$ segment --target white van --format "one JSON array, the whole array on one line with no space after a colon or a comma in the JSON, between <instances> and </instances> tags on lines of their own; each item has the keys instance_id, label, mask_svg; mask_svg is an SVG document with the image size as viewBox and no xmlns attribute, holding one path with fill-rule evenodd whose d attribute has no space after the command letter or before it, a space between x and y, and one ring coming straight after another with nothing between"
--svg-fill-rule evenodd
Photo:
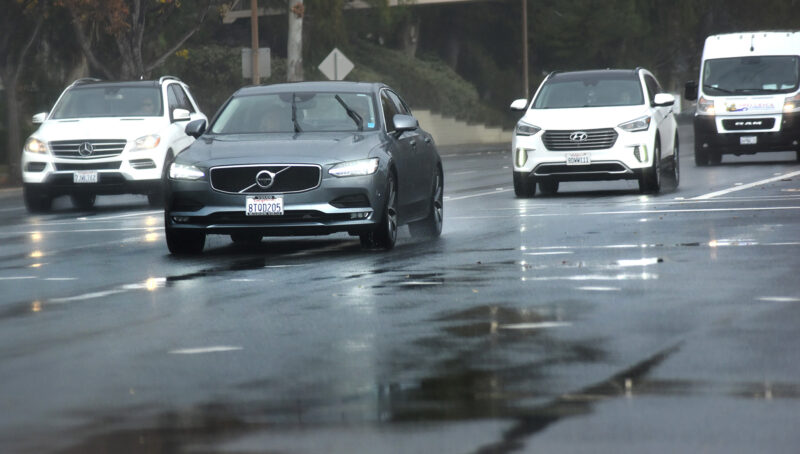
<instances>
[{"instance_id":1,"label":"white van","mask_svg":"<svg viewBox=\"0 0 800 454\"><path fill-rule=\"evenodd\" d=\"M706 39L702 56L699 82L691 81L685 85L686 100L698 100L694 118L695 160L697 166L720 163L723 154L741 155L772 151L796 151L799 162L800 156L800 32L754 32L713 35Z\"/></svg>"}]
</instances>

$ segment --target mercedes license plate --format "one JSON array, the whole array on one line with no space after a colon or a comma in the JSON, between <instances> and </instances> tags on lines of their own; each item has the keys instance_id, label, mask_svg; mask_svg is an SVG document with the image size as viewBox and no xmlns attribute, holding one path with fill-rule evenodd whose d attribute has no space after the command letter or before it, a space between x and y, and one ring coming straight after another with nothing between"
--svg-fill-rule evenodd
<instances>
[{"instance_id":1,"label":"mercedes license plate","mask_svg":"<svg viewBox=\"0 0 800 454\"><path fill-rule=\"evenodd\" d=\"M73 173L73 183L98 183L98 171L77 171Z\"/></svg>"},{"instance_id":2,"label":"mercedes license plate","mask_svg":"<svg viewBox=\"0 0 800 454\"><path fill-rule=\"evenodd\" d=\"M743 145L752 145L757 144L757 136L740 136L740 144Z\"/></svg>"},{"instance_id":3,"label":"mercedes license plate","mask_svg":"<svg viewBox=\"0 0 800 454\"><path fill-rule=\"evenodd\" d=\"M245 210L247 216L259 216L282 215L284 214L284 201L282 195L277 195L275 196L250 196L246 198L246 205Z\"/></svg>"},{"instance_id":4,"label":"mercedes license plate","mask_svg":"<svg viewBox=\"0 0 800 454\"><path fill-rule=\"evenodd\" d=\"M566 165L587 165L591 164L591 157L590 153L584 152L579 153L566 153Z\"/></svg>"}]
</instances>

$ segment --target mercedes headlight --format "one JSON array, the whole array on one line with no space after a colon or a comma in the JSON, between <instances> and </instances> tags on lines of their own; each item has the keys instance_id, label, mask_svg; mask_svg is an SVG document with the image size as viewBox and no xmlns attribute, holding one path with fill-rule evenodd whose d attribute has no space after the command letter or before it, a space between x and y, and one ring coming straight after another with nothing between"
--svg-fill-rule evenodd
<instances>
[{"instance_id":1,"label":"mercedes headlight","mask_svg":"<svg viewBox=\"0 0 800 454\"><path fill-rule=\"evenodd\" d=\"M618 125L619 128L625 131L630 132L644 131L650 128L651 116L644 116Z\"/></svg>"},{"instance_id":2,"label":"mercedes headlight","mask_svg":"<svg viewBox=\"0 0 800 454\"><path fill-rule=\"evenodd\" d=\"M134 150L147 150L155 148L160 144L160 136L153 134L151 135L144 136L135 140L135 145Z\"/></svg>"},{"instance_id":3,"label":"mercedes headlight","mask_svg":"<svg viewBox=\"0 0 800 454\"><path fill-rule=\"evenodd\" d=\"M202 178L206 175L202 170L196 167L191 165L187 165L176 163L172 163L169 169L169 178L177 180L197 180Z\"/></svg>"},{"instance_id":4,"label":"mercedes headlight","mask_svg":"<svg viewBox=\"0 0 800 454\"><path fill-rule=\"evenodd\" d=\"M523 121L519 121L515 128L515 134L521 136L530 136L534 135L540 131L541 131L541 128L530 124Z\"/></svg>"},{"instance_id":5,"label":"mercedes headlight","mask_svg":"<svg viewBox=\"0 0 800 454\"><path fill-rule=\"evenodd\" d=\"M44 154L48 153L48 148L46 143L35 138L31 137L27 139L27 140L24 146L24 150L31 153Z\"/></svg>"},{"instance_id":6,"label":"mercedes headlight","mask_svg":"<svg viewBox=\"0 0 800 454\"><path fill-rule=\"evenodd\" d=\"M379 165L379 158L371 158L367 159L344 162L335 165L327 172L336 177L363 176L374 174L377 170Z\"/></svg>"}]
</instances>

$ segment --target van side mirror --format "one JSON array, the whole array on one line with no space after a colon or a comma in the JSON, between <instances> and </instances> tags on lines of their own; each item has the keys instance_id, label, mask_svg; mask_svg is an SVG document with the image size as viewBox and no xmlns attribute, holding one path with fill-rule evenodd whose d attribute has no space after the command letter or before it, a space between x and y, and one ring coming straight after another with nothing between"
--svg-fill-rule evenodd
<instances>
[{"instance_id":1,"label":"van side mirror","mask_svg":"<svg viewBox=\"0 0 800 454\"><path fill-rule=\"evenodd\" d=\"M206 128L206 120L202 119L198 119L200 120L195 120L188 123L185 128L185 133L190 136L197 138L201 136L205 132Z\"/></svg>"},{"instance_id":2,"label":"van side mirror","mask_svg":"<svg viewBox=\"0 0 800 454\"><path fill-rule=\"evenodd\" d=\"M697 100L698 94L698 90L699 86L697 81L688 81L685 85L684 97L686 100L693 101Z\"/></svg>"},{"instance_id":3,"label":"van side mirror","mask_svg":"<svg viewBox=\"0 0 800 454\"><path fill-rule=\"evenodd\" d=\"M35 124L40 124L44 122L47 116L47 112L42 112L34 115L33 115L32 119L32 123Z\"/></svg>"}]
</instances>

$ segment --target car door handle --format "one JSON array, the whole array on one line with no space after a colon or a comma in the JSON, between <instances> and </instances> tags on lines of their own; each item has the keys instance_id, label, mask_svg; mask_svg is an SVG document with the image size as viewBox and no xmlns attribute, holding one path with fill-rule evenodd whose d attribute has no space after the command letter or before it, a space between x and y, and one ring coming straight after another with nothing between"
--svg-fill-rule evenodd
<instances>
[{"instance_id":1,"label":"car door handle","mask_svg":"<svg viewBox=\"0 0 800 454\"><path fill-rule=\"evenodd\" d=\"M425 137L424 141L425 141L426 144L430 144L432 141L430 137Z\"/></svg>"},{"instance_id":2,"label":"car door handle","mask_svg":"<svg viewBox=\"0 0 800 454\"><path fill-rule=\"evenodd\" d=\"M416 148L417 145L416 140L413 140L409 142L409 143L412 148Z\"/></svg>"}]
</instances>

